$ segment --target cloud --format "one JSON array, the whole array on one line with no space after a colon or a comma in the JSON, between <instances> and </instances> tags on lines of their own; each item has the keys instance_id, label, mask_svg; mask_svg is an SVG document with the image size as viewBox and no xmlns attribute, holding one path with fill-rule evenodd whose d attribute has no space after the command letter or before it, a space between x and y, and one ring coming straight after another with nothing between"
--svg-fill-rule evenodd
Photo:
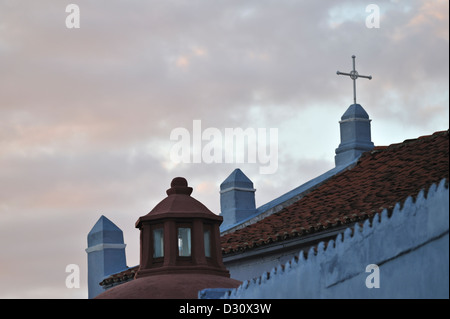
<instances>
[{"instance_id":1,"label":"cloud","mask_svg":"<svg viewBox=\"0 0 450 319\"><path fill-rule=\"evenodd\" d=\"M2 0L0 8L0 238L11 243L2 255L1 268L9 271L0 273L0 297L72 297L86 295L65 289L65 265L76 262L85 276L85 237L102 213L124 230L130 266L138 263L138 233L133 223L163 199L173 177L185 176L194 190L192 195L216 213L220 211L219 184L238 166L254 181L258 206L333 167L334 150L339 144L339 119L352 100L352 82L335 74L337 70L345 72L351 69L351 54L357 55L356 68L362 74L372 74L373 80L358 79L357 98L373 119L372 134L375 144L389 144L448 128L448 1L378 1L381 17L379 30L365 28L366 6L357 1L252 1L97 1L77 0L81 14L81 29L65 28L66 4L53 0L34 1ZM259 164L172 164L169 157L171 131L179 126L191 130L194 119L201 119L203 128L277 128L279 133L279 164L274 175L259 175ZM36 269L26 268L30 261L36 263Z\"/></svg>"}]
</instances>

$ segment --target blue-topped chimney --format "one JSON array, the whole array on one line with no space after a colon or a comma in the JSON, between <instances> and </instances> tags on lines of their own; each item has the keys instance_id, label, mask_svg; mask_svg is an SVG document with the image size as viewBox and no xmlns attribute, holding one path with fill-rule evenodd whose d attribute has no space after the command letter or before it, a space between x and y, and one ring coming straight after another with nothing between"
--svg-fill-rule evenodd
<instances>
[{"instance_id":1,"label":"blue-topped chimney","mask_svg":"<svg viewBox=\"0 0 450 319\"><path fill-rule=\"evenodd\" d=\"M123 270L127 268L126 264L125 247L122 230L107 218L102 215L91 230L87 236L88 246L86 250L88 257L88 298L93 298L104 291L102 287L98 284L104 279L104 277Z\"/></svg>"},{"instance_id":2,"label":"blue-topped chimney","mask_svg":"<svg viewBox=\"0 0 450 319\"><path fill-rule=\"evenodd\" d=\"M343 115L340 122L340 134L341 142L339 146L336 150L335 162L336 166L339 166L348 164L361 155L362 153L373 149L374 145L371 139L371 129L369 116L360 104L352 104Z\"/></svg>"},{"instance_id":3,"label":"blue-topped chimney","mask_svg":"<svg viewBox=\"0 0 450 319\"><path fill-rule=\"evenodd\" d=\"M255 195L256 189L253 188L253 182L239 169L235 169L225 180L220 186L220 190L221 216L223 216L223 221L222 228L238 223L256 212Z\"/></svg>"}]
</instances>

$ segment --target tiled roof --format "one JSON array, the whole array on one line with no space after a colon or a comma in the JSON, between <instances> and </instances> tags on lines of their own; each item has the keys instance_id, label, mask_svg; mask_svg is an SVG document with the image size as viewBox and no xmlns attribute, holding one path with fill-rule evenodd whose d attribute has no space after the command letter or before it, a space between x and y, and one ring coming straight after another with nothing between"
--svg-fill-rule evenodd
<instances>
[{"instance_id":1,"label":"tiled roof","mask_svg":"<svg viewBox=\"0 0 450 319\"><path fill-rule=\"evenodd\" d=\"M139 268L139 264L138 266L131 267L125 270L118 273L113 274L104 279L100 284L99 282L100 286L108 288L117 285L134 279L135 275Z\"/></svg>"},{"instance_id":2,"label":"tiled roof","mask_svg":"<svg viewBox=\"0 0 450 319\"><path fill-rule=\"evenodd\" d=\"M295 238L326 229L330 229L363 220L371 217L384 209L392 210L395 204L403 202L408 196L414 197L423 189L427 190L433 183L437 183L444 178L449 179L449 131L441 131L429 136L423 136L416 139L406 140L402 143L381 147L376 147L372 150L362 154L357 164L352 169L344 171L334 176L296 202L276 213L260 221L221 237L223 254L227 254L246 250L276 242Z\"/></svg>"}]
</instances>

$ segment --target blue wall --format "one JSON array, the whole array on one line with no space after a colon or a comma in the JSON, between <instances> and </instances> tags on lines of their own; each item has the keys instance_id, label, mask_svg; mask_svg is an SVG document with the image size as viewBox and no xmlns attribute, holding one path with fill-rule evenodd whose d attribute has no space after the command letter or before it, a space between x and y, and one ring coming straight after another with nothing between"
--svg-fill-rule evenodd
<instances>
[{"instance_id":1,"label":"blue wall","mask_svg":"<svg viewBox=\"0 0 450 319\"><path fill-rule=\"evenodd\" d=\"M449 298L449 190L443 179L438 186L434 185L429 189L426 199L422 190L414 203L410 197L406 200L402 208L397 204L390 218L386 210L375 217L372 224L368 220L352 234L351 230L347 229L344 234L339 236L324 249L324 243L319 243L317 255L311 249L306 260L302 253L283 268L279 266L253 280L246 281L229 295L228 298L402 298ZM371 264L379 265L379 288L367 288L366 281L375 275L372 271L366 272L366 267Z\"/></svg>"},{"instance_id":2,"label":"blue wall","mask_svg":"<svg viewBox=\"0 0 450 319\"><path fill-rule=\"evenodd\" d=\"M86 250L88 257L88 297L93 298L104 291L102 287L99 284L105 277L123 270L127 268L126 264L125 247L123 236L123 232L113 223L109 219L102 215L91 230L87 236L88 246Z\"/></svg>"}]
</instances>

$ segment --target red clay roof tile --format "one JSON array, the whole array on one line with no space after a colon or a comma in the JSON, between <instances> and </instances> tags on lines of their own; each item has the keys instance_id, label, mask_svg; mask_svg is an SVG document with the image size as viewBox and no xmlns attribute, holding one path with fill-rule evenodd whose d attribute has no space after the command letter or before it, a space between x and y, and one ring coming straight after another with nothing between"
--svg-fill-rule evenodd
<instances>
[{"instance_id":1,"label":"red clay roof tile","mask_svg":"<svg viewBox=\"0 0 450 319\"><path fill-rule=\"evenodd\" d=\"M449 179L449 136L448 131L441 131L428 136L424 136L388 146L378 146L362 155L355 167L334 176L299 200L279 212L269 216L260 221L221 237L222 243L222 250L224 254L249 249L276 241L280 241L310 233L366 219L385 209L391 210L397 203L401 203L409 196L415 197L422 189L427 190L433 183L437 183L444 178Z\"/></svg>"}]
</instances>

